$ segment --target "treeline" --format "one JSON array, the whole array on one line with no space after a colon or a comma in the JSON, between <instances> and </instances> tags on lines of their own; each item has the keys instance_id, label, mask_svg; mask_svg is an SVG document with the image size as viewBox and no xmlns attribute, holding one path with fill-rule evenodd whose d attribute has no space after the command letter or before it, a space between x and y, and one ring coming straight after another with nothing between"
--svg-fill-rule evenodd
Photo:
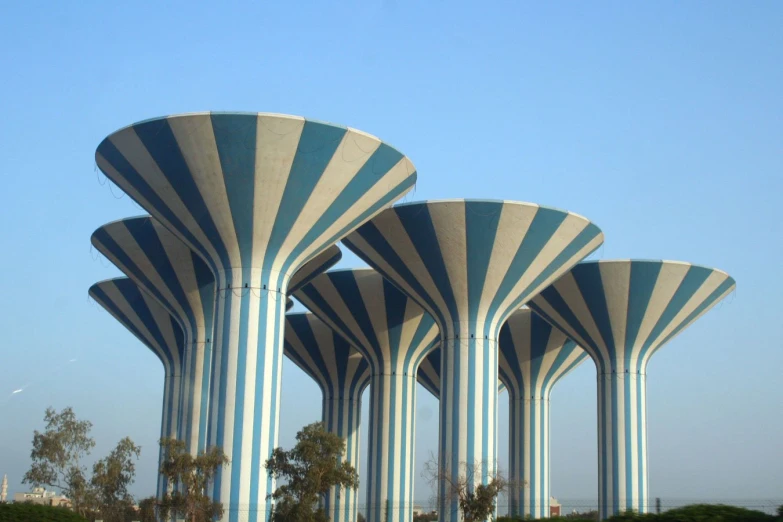
<instances>
[{"instance_id":1,"label":"treeline","mask_svg":"<svg viewBox=\"0 0 783 522\"><path fill-rule=\"evenodd\" d=\"M0 503L0 522L88 522L85 518L74 512L66 508L32 504L30 503Z\"/></svg>"},{"instance_id":2,"label":"treeline","mask_svg":"<svg viewBox=\"0 0 783 522\"><path fill-rule=\"evenodd\" d=\"M650 522L783 522L783 506L779 507L777 515L772 515L757 511L739 507L716 504L696 504L669 510L659 514L641 514L633 512L629 512L611 517L607 520L611 522L634 522L639 521ZM537 519L533 519L517 517L498 517L497 522L535 521L546 522L573 522L577 520L598 520L598 514L595 512L587 515L576 515Z\"/></svg>"}]
</instances>

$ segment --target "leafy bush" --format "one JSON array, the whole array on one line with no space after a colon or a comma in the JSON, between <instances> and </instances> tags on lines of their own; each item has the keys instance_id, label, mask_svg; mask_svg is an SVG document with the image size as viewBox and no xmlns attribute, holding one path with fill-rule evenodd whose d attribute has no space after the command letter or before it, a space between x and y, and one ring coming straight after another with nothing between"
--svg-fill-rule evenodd
<instances>
[{"instance_id":1,"label":"leafy bush","mask_svg":"<svg viewBox=\"0 0 783 522\"><path fill-rule=\"evenodd\" d=\"M39 505L28 503L10 503L6 504L0 504L0 522L87 522L86 519L80 516L76 513L65 508Z\"/></svg>"},{"instance_id":2,"label":"leafy bush","mask_svg":"<svg viewBox=\"0 0 783 522\"><path fill-rule=\"evenodd\" d=\"M666 511L660 514L641 514L633 512L628 512L611 517L607 520L611 522L738 522L770 522L783 519L757 511L739 507L717 504L696 504ZM530 522L572 522L586 517L565 516L541 519L532 519L504 517L499 517L496 522L514 522L526 520Z\"/></svg>"},{"instance_id":3,"label":"leafy bush","mask_svg":"<svg viewBox=\"0 0 783 522\"><path fill-rule=\"evenodd\" d=\"M695 504L665 511L658 515L654 514L648 514L642 515L632 512L616 515L607 520L613 522L627 522L643 521L666 522L749 522L776 521L777 517L757 511L739 507L717 504Z\"/></svg>"},{"instance_id":4,"label":"leafy bush","mask_svg":"<svg viewBox=\"0 0 783 522\"><path fill-rule=\"evenodd\" d=\"M663 522L736 522L775 521L776 517L762 512L739 507L717 504L696 504L666 511L653 520L657 520Z\"/></svg>"}]
</instances>

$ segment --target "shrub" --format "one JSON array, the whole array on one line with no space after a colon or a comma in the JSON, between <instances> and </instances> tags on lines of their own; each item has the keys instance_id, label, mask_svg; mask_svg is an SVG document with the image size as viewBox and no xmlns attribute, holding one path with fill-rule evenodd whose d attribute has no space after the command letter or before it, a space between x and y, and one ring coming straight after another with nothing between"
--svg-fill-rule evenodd
<instances>
[{"instance_id":1,"label":"shrub","mask_svg":"<svg viewBox=\"0 0 783 522\"><path fill-rule=\"evenodd\" d=\"M757 511L739 507L717 504L696 504L668 510L660 514L640 514L631 511L613 516L606 520L610 522L770 522L782 519ZM497 522L514 522L526 520L530 522L573 522L584 517L565 516L541 519L531 519L504 517L498 517Z\"/></svg>"},{"instance_id":2,"label":"shrub","mask_svg":"<svg viewBox=\"0 0 783 522\"><path fill-rule=\"evenodd\" d=\"M6 504L0 504L0 522L87 522L86 519L74 512L62 507L56 507L26 503L8 503Z\"/></svg>"},{"instance_id":3,"label":"shrub","mask_svg":"<svg viewBox=\"0 0 783 522\"><path fill-rule=\"evenodd\" d=\"M757 511L739 507L719 504L697 504L674 509L661 513L658 518L652 520L658 520L662 522L741 522L774 521L776 517Z\"/></svg>"}]
</instances>

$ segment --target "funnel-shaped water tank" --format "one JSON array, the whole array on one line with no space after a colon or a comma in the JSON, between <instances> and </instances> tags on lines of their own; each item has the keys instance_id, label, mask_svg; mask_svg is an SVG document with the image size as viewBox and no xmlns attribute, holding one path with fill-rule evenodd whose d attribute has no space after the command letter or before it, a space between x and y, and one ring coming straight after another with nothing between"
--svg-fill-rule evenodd
<instances>
[{"instance_id":1,"label":"funnel-shaped water tank","mask_svg":"<svg viewBox=\"0 0 783 522\"><path fill-rule=\"evenodd\" d=\"M466 465L481 467L474 474L476 483L488 483L496 468L497 383L498 379L497 342L500 328L510 314L597 248L604 241L602 232L588 220L575 214L531 204L503 201L452 200L405 204L388 209L346 237L345 245L419 303L434 317L440 327L442 366L441 378L439 463L442 475L439 491L441 521L458 522L461 517L457 499L450 485L458 482Z\"/></svg>"},{"instance_id":2,"label":"funnel-shaped water tank","mask_svg":"<svg viewBox=\"0 0 783 522\"><path fill-rule=\"evenodd\" d=\"M646 419L646 366L653 353L717 303L735 288L735 281L722 271L681 262L662 261L619 260L581 263L531 301L528 306L579 344L594 360L598 371L599 512L602 519L625 510L648 511L648 489Z\"/></svg>"}]
</instances>

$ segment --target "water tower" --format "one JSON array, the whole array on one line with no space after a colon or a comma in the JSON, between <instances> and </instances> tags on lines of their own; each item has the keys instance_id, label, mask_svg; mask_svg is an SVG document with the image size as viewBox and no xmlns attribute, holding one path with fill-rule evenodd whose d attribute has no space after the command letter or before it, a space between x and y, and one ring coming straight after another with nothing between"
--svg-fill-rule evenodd
<instances>
[{"instance_id":1,"label":"water tower","mask_svg":"<svg viewBox=\"0 0 783 522\"><path fill-rule=\"evenodd\" d=\"M234 522L254 522L268 519L271 502L265 498L276 489L273 481L267 474L264 463L278 443L280 387L286 295L291 277L303 264L406 194L415 184L416 173L410 161L398 151L374 137L357 130L286 115L212 112L165 117L143 121L115 132L101 142L96 153L97 164L104 174L205 260L215 278L217 298L214 352L215 366L226 370L217 399L210 406L212 423L208 445L221 446L231 461L216 477L213 498L225 505L224 519Z\"/></svg>"}]
</instances>

